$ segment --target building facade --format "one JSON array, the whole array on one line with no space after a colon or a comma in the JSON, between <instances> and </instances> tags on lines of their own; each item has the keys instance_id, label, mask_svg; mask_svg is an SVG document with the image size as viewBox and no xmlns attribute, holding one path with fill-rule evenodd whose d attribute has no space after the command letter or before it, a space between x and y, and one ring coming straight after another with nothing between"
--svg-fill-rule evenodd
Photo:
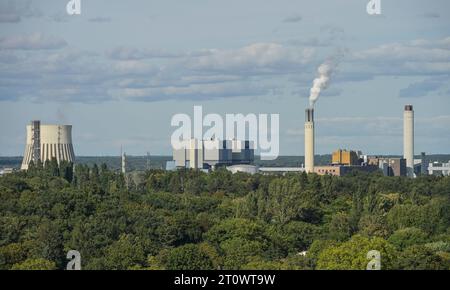
<instances>
[{"instance_id":1,"label":"building facade","mask_svg":"<svg viewBox=\"0 0 450 290\"><path fill-rule=\"evenodd\" d=\"M360 165L359 158L357 152L352 150L348 151L346 150L338 149L332 153L332 164L341 165Z\"/></svg>"},{"instance_id":2,"label":"building facade","mask_svg":"<svg viewBox=\"0 0 450 290\"><path fill-rule=\"evenodd\" d=\"M216 139L210 140L189 139L182 142L183 144L182 148L173 150L173 158L176 168L209 169L214 169L216 166L240 164L251 164L254 160L254 147L253 142L249 141L231 140L220 140Z\"/></svg>"},{"instance_id":3,"label":"building facade","mask_svg":"<svg viewBox=\"0 0 450 290\"><path fill-rule=\"evenodd\" d=\"M368 163L369 165L378 166L382 171L385 176L407 176L406 158L396 158L374 157L368 157Z\"/></svg>"}]
</instances>

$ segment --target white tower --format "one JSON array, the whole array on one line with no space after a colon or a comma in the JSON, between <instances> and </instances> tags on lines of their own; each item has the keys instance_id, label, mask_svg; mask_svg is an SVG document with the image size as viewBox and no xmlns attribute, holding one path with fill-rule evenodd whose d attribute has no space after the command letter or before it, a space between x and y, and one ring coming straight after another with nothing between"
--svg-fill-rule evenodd
<instances>
[{"instance_id":1,"label":"white tower","mask_svg":"<svg viewBox=\"0 0 450 290\"><path fill-rule=\"evenodd\" d=\"M39 160L45 164L45 161L55 158L59 164L62 161L74 162L75 158L72 141L72 125L41 125L39 121L32 121L31 124L26 127L27 131L26 146L23 161L21 167L22 170L27 170L31 161L36 162Z\"/></svg>"},{"instance_id":2,"label":"white tower","mask_svg":"<svg viewBox=\"0 0 450 290\"><path fill-rule=\"evenodd\" d=\"M121 161L121 171L124 175L126 172L126 153L124 152L122 152Z\"/></svg>"},{"instance_id":3,"label":"white tower","mask_svg":"<svg viewBox=\"0 0 450 290\"><path fill-rule=\"evenodd\" d=\"M414 113L412 105L406 105L404 111L404 126L403 138L404 136L403 146L404 158L406 159L407 175L409 177L414 177Z\"/></svg>"},{"instance_id":4,"label":"white tower","mask_svg":"<svg viewBox=\"0 0 450 290\"><path fill-rule=\"evenodd\" d=\"M313 173L314 171L314 109L310 108L306 109L305 116L305 171L308 173Z\"/></svg>"}]
</instances>

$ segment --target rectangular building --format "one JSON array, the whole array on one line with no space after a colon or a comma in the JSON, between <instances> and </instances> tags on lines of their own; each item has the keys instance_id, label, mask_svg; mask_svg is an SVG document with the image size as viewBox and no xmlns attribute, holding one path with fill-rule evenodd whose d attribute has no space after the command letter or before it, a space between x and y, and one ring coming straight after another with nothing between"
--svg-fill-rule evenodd
<instances>
[{"instance_id":1,"label":"rectangular building","mask_svg":"<svg viewBox=\"0 0 450 290\"><path fill-rule=\"evenodd\" d=\"M369 157L368 160L368 164L371 165L377 166L382 170L384 175L387 176L407 176L406 159L404 158L399 158L377 157Z\"/></svg>"},{"instance_id":2,"label":"rectangular building","mask_svg":"<svg viewBox=\"0 0 450 290\"><path fill-rule=\"evenodd\" d=\"M180 149L173 149L173 159L177 168L207 169L222 165L245 164L249 164L253 162L254 158L254 147L253 142L249 141L231 140L219 140L215 139L211 140L205 140L192 139L183 141L183 147Z\"/></svg>"},{"instance_id":3,"label":"rectangular building","mask_svg":"<svg viewBox=\"0 0 450 290\"><path fill-rule=\"evenodd\" d=\"M332 154L332 164L341 165L360 165L358 154L354 151L350 150L351 151L343 150L340 149L335 151Z\"/></svg>"}]
</instances>

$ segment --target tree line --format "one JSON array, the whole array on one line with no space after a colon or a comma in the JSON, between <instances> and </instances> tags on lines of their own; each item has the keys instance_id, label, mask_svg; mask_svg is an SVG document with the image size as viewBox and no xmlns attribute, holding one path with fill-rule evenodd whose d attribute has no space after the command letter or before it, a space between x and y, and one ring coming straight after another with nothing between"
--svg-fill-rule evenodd
<instances>
[{"instance_id":1,"label":"tree line","mask_svg":"<svg viewBox=\"0 0 450 290\"><path fill-rule=\"evenodd\" d=\"M164 171L160 170L149 170L134 176L111 170L105 165L78 165L52 160L42 164L31 164L28 171L17 172L0 177L0 269L64 269L67 263L66 254L70 249L81 252L82 269L366 269L368 251L375 250L381 252L381 269L450 269L450 177L434 176L423 176L413 179L402 177L385 177L378 173L355 173L344 177L310 174L264 175L232 174L222 168L208 174L193 170Z\"/></svg>"}]
</instances>

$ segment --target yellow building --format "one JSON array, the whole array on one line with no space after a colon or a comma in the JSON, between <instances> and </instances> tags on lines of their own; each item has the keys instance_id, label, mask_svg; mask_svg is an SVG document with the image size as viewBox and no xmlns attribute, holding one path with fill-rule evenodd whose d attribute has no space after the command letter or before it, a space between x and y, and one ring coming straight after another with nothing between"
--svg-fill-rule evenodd
<instances>
[{"instance_id":1,"label":"yellow building","mask_svg":"<svg viewBox=\"0 0 450 290\"><path fill-rule=\"evenodd\" d=\"M339 149L339 150L333 152L332 155L332 164L349 165L359 165L359 161L358 163L359 158L356 152L351 150L352 151L343 150Z\"/></svg>"}]
</instances>

